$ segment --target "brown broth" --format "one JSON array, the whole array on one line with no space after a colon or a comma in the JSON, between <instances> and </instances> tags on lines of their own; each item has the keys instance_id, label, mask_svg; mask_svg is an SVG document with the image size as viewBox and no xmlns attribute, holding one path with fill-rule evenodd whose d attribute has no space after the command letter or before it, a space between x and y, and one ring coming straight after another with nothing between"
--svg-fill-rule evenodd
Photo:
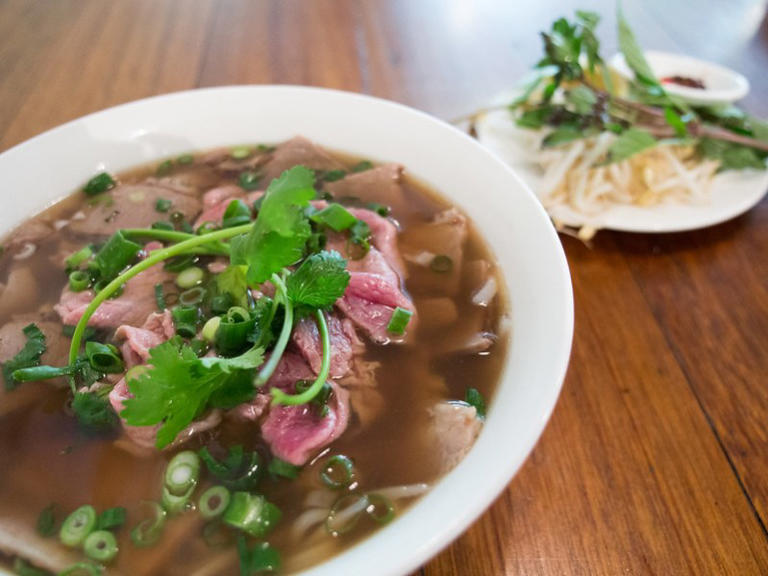
<instances>
[{"instance_id":1,"label":"brown broth","mask_svg":"<svg viewBox=\"0 0 768 576\"><path fill-rule=\"evenodd\" d=\"M170 519L159 543L153 548L139 549L130 544L129 529L141 519L139 502L159 499L163 472L170 455L166 452L137 456L123 447L128 440L83 435L68 411L66 389L48 384L25 384L28 406L8 413L0 412L0 516L32 530L41 509L56 502L59 521L74 508L89 502L99 510L124 505L129 511L128 524L117 533L121 551L111 566L119 574L191 574L209 562L220 564L207 574L227 574L236 572L237 556L233 548L209 549L200 536L203 524L196 512ZM467 386L478 388L490 404L504 361L508 338L503 336L484 353L442 352L445 343L480 330L500 334L506 309L503 287L488 308L475 307L469 300L478 287L465 264L456 294L447 296L458 310L458 318L446 326L443 319L420 315L418 329L406 345L378 346L368 342L366 358L380 363L376 388L383 398L384 411L366 427L354 416L346 432L327 449L330 454L344 453L354 460L361 489L366 491L389 486L436 481L443 471L428 440L429 408L437 401L463 399ZM315 553L306 542L294 543L289 532L293 522L306 508L303 502L309 492L323 489L318 479L319 461L304 466L299 478L291 482L264 480L259 489L283 511L283 520L267 540L281 551L286 571L305 568L362 540L373 532L377 525L364 518L352 532L334 538L326 535ZM0 282L5 282L12 268L29 267L38 283L35 301L0 314L0 327L20 315L27 321L60 321L52 309L67 282L62 259L85 243L99 238L79 236L65 226L61 231L35 242L37 249L27 260L13 260L19 249L7 250L0 258ZM407 174L403 180L408 209L395 209L391 215L404 233L427 223L451 204ZM260 446L255 425L225 423L213 432L201 435L189 445L194 448L206 444ZM408 262L406 286L416 303L444 296L429 267ZM32 219L48 223L70 218L79 210L92 210L78 192ZM470 222L463 263L494 260L477 229ZM139 182L154 174L155 165L120 174L121 183ZM336 154L335 158L350 168L358 159ZM218 184L237 183L233 175L221 175ZM9 235L6 244L22 233L31 220ZM0 392L0 403L21 392ZM403 511L410 501L396 502L397 512ZM440 253L440 246L429 246L431 252ZM49 545L60 546L54 535Z\"/></svg>"}]
</instances>

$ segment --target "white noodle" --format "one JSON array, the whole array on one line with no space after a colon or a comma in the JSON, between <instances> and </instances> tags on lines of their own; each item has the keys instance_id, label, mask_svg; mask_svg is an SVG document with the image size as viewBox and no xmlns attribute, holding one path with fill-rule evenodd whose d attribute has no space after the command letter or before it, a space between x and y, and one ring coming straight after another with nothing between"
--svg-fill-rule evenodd
<instances>
[{"instance_id":1,"label":"white noodle","mask_svg":"<svg viewBox=\"0 0 768 576\"><path fill-rule=\"evenodd\" d=\"M291 536L294 540L299 541L304 540L307 532L315 526L325 521L329 513L328 509L320 508L310 508L299 515L292 525L290 531Z\"/></svg>"},{"instance_id":2,"label":"white noodle","mask_svg":"<svg viewBox=\"0 0 768 576\"><path fill-rule=\"evenodd\" d=\"M429 266L435 257L434 253L427 251L422 251L416 254L412 254L404 253L403 257L406 261L422 266Z\"/></svg>"},{"instance_id":3,"label":"white noodle","mask_svg":"<svg viewBox=\"0 0 768 576\"><path fill-rule=\"evenodd\" d=\"M35 244L28 242L23 245L21 250L13 256L13 259L18 261L26 259L30 257L35 253L37 248Z\"/></svg>"},{"instance_id":4,"label":"white noodle","mask_svg":"<svg viewBox=\"0 0 768 576\"><path fill-rule=\"evenodd\" d=\"M411 498L422 495L429 490L430 486L424 483L417 483L417 484L394 486L372 491L370 492L384 497L392 501L395 501L406 498Z\"/></svg>"},{"instance_id":5,"label":"white noodle","mask_svg":"<svg viewBox=\"0 0 768 576\"><path fill-rule=\"evenodd\" d=\"M480 289L472 296L471 300L474 305L485 307L489 305L497 293L497 284L494 276L489 276L489 277Z\"/></svg>"}]
</instances>

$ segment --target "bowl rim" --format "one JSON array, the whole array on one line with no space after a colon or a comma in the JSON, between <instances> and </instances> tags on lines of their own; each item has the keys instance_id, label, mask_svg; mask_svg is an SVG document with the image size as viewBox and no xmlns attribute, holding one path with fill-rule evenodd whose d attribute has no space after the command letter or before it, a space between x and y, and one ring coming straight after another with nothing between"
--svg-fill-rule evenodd
<instances>
[{"instance_id":1,"label":"bowl rim","mask_svg":"<svg viewBox=\"0 0 768 576\"><path fill-rule=\"evenodd\" d=\"M416 504L408 509L398 521L338 554L302 572L308 576L330 576L346 566L368 566L371 574L403 574L416 568L449 544L475 520L479 517L508 484L525 461L540 437L553 411L561 390L569 362L573 337L574 315L573 292L568 264L558 236L546 212L534 194L513 169L474 139L456 128L426 113L396 102L358 93L315 87L288 85L233 85L187 90L158 95L121 104L74 119L21 142L0 154L0 169L7 162L22 156L42 141L85 122L107 121L115 113L140 111L142 107L171 104L178 99L201 98L239 93L273 92L300 97L322 95L387 110L420 123L427 129L456 140L500 174L516 187L521 202L528 204L541 231L540 240L557 263L551 271L557 286L557 305L563 313L553 331L556 340L553 344L549 371L552 375L535 421L514 457L500 462L484 477L482 489L462 495L464 503L459 507L449 523L445 524L437 534L423 535L424 541L413 546L407 554L394 553L390 546L395 542L393 528L408 523L416 527L420 509L427 510L439 502L437 491L461 470L469 471L472 452L451 472L447 474ZM376 558L376 566L370 565L371 558ZM24 218L15 220L15 225L23 222ZM505 387L502 380L498 389Z\"/></svg>"}]
</instances>

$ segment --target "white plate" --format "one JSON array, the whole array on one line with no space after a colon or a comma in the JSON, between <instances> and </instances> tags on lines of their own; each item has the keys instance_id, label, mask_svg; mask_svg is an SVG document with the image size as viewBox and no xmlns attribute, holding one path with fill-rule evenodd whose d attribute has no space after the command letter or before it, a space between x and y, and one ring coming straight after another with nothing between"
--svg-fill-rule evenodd
<instances>
[{"instance_id":1,"label":"white plate","mask_svg":"<svg viewBox=\"0 0 768 576\"><path fill-rule=\"evenodd\" d=\"M670 83L663 83L665 91L682 98L693 104L707 105L732 103L746 96L750 88L748 80L742 75L735 71L720 65L684 55L658 51L645 51L644 55L655 77L660 80L667 77L682 76L701 80L705 86L703 90ZM628 80L634 79L634 74L627 64L623 54L618 53L609 60L609 67Z\"/></svg>"},{"instance_id":2,"label":"white plate","mask_svg":"<svg viewBox=\"0 0 768 576\"><path fill-rule=\"evenodd\" d=\"M381 161L395 161L457 203L477 223L496 256L507 285L511 308L511 344L501 381L480 438L464 461L400 518L363 543L307 572L314 576L407 574L418 567L465 530L502 491L535 445L555 405L567 367L573 330L573 301L568 267L557 235L538 201L512 170L468 136L424 113L390 102L354 94L313 88L280 86L243 86L182 92L135 102L81 118L34 138L0 155L0 189L13 198L0 213L0 233L77 188L97 170L119 171L140 164L184 152L247 142L278 142L300 133L324 146Z\"/></svg>"},{"instance_id":3,"label":"white plate","mask_svg":"<svg viewBox=\"0 0 768 576\"><path fill-rule=\"evenodd\" d=\"M747 211L758 203L768 190L768 171L743 170L725 172L717 175L712 182L709 201L701 204L669 203L646 207L622 204L615 204L600 213L587 215L576 211L567 206L556 206L550 210L550 216L568 226L636 232L655 233L687 231L714 225L731 219ZM535 193L539 190L542 177L541 170L530 159L535 152L525 143L531 132L517 127L507 110L499 110L484 115L476 124L478 140L513 168ZM511 101L507 93L500 101Z\"/></svg>"}]
</instances>

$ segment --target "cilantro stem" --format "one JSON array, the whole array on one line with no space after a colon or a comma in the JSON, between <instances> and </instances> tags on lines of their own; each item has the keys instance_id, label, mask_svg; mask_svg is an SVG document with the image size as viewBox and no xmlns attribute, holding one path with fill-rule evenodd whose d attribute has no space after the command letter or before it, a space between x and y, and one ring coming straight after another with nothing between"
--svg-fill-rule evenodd
<instances>
[{"instance_id":1,"label":"cilantro stem","mask_svg":"<svg viewBox=\"0 0 768 576\"><path fill-rule=\"evenodd\" d=\"M271 279L284 305L285 312L283 325L277 342L269 359L259 372L254 381L254 385L258 387L262 386L267 382L274 372L287 346L293 327L293 306L287 294L287 288L283 281L277 274L273 274Z\"/></svg>"},{"instance_id":2,"label":"cilantro stem","mask_svg":"<svg viewBox=\"0 0 768 576\"><path fill-rule=\"evenodd\" d=\"M309 388L300 394L290 395L285 393L278 388L272 388L271 393L273 397L273 404L292 405L297 405L309 403L320 392L328 377L330 366L330 341L327 323L324 315L321 310L315 310L315 315L322 341L322 359L321 368L317 378Z\"/></svg>"},{"instance_id":3,"label":"cilantro stem","mask_svg":"<svg viewBox=\"0 0 768 576\"><path fill-rule=\"evenodd\" d=\"M74 363L77 358L81 343L88 321L101 304L120 288L125 282L162 261L184 253L191 249L234 237L249 232L254 224L250 223L244 225L225 229L199 236L191 236L185 240L171 246L151 252L148 257L128 269L113 280L97 293L85 310L74 330L70 347L69 360L70 364Z\"/></svg>"},{"instance_id":4,"label":"cilantro stem","mask_svg":"<svg viewBox=\"0 0 768 576\"><path fill-rule=\"evenodd\" d=\"M199 235L171 230L167 230L146 228L135 228L131 229L125 229L121 230L124 236L131 238L144 238L153 239L161 241L169 241L179 243L194 238L199 237ZM229 251L228 246L221 242L217 241L205 246L206 253L228 255Z\"/></svg>"}]
</instances>

